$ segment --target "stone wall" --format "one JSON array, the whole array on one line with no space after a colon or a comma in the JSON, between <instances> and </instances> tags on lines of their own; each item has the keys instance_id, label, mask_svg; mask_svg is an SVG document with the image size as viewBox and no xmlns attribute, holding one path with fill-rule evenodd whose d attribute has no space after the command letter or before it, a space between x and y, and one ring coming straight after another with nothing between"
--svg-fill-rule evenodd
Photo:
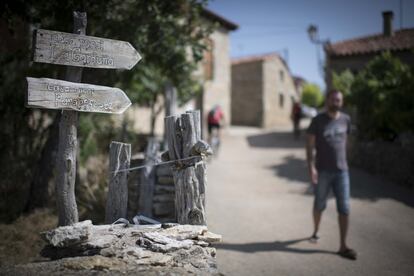
<instances>
[{"instance_id":1,"label":"stone wall","mask_svg":"<svg viewBox=\"0 0 414 276\"><path fill-rule=\"evenodd\" d=\"M289 70L281 58L275 54L243 59L233 62L232 69L232 124L239 125L247 125L267 128L290 124L290 114L293 102L297 97L294 82Z\"/></svg>"},{"instance_id":2,"label":"stone wall","mask_svg":"<svg viewBox=\"0 0 414 276\"><path fill-rule=\"evenodd\" d=\"M229 52L230 54L230 41L227 29L219 28L212 33L211 38L213 42L213 78L210 80L206 80L203 90L202 108L202 120L205 122L209 111L217 104L221 106L224 114L226 124L230 124L231 120L231 62ZM204 130L206 130L206 126L204 124Z\"/></svg>"},{"instance_id":3,"label":"stone wall","mask_svg":"<svg viewBox=\"0 0 414 276\"><path fill-rule=\"evenodd\" d=\"M161 222L176 222L175 213L175 186L171 168L167 165L162 166L158 166L154 168L155 172L155 182L153 198L152 213L151 219L152 218ZM139 207L140 186L142 185L140 176L141 170L134 170L129 173L128 178L128 218L131 219L140 212ZM141 166L144 162L144 158L136 158L131 160L131 167Z\"/></svg>"},{"instance_id":4,"label":"stone wall","mask_svg":"<svg viewBox=\"0 0 414 276\"><path fill-rule=\"evenodd\" d=\"M373 174L382 176L395 183L414 189L414 144L413 140L407 143L393 142L395 143L380 141L368 142L354 141L353 139L349 159L352 165L363 169Z\"/></svg>"},{"instance_id":5,"label":"stone wall","mask_svg":"<svg viewBox=\"0 0 414 276\"><path fill-rule=\"evenodd\" d=\"M40 234L47 244L40 253L42 257L47 258L37 262L14 266L0 266L0 275L220 275L217 268L216 251L210 244L221 241L221 236L208 231L207 226L169 224L155 225L135 225L127 224L105 225L92 225L91 221L84 221L68 226L63 226Z\"/></svg>"},{"instance_id":6,"label":"stone wall","mask_svg":"<svg viewBox=\"0 0 414 276\"><path fill-rule=\"evenodd\" d=\"M232 104L231 108L232 118L231 124L235 125L262 126L263 118L263 103L262 94L263 76L262 69L263 71L262 61L257 61L255 62L232 64Z\"/></svg>"},{"instance_id":7,"label":"stone wall","mask_svg":"<svg viewBox=\"0 0 414 276\"><path fill-rule=\"evenodd\" d=\"M202 121L205 122L209 111L212 107L218 104L221 106L224 113L226 123L229 124L231 120L231 73L230 46L230 41L227 29L220 27L212 33L210 37L213 42L213 78L204 82L202 99L197 99L200 102L196 103L196 99L191 100L183 106L177 108L176 112L179 114L189 110L193 110L197 108L202 111ZM151 108L143 106L131 106L123 115L113 116L120 126L125 115L128 120L132 121L132 127L136 132L143 133L150 133L150 124ZM155 135L162 136L164 131L164 120L165 114L164 110L158 116L155 127ZM194 77L203 80L203 63L201 62L197 71L195 72ZM160 96L157 101L156 107L164 104L163 97ZM205 133L207 124L203 124L203 132Z\"/></svg>"},{"instance_id":8,"label":"stone wall","mask_svg":"<svg viewBox=\"0 0 414 276\"><path fill-rule=\"evenodd\" d=\"M153 205L153 217L157 220L163 222L176 222L175 209L175 186L171 168L167 165L168 166L162 166L156 167L156 181L154 190Z\"/></svg>"},{"instance_id":9,"label":"stone wall","mask_svg":"<svg viewBox=\"0 0 414 276\"><path fill-rule=\"evenodd\" d=\"M264 122L263 124L266 128L290 124L290 115L292 106L297 97L293 80L291 75L288 69L279 57L275 56L265 60L264 65L264 92Z\"/></svg>"}]
</instances>

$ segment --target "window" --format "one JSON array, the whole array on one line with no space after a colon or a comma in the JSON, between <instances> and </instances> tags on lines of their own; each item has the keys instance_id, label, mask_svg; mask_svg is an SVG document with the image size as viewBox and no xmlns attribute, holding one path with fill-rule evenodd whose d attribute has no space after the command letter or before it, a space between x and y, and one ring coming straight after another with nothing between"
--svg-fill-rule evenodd
<instances>
[{"instance_id":1,"label":"window","mask_svg":"<svg viewBox=\"0 0 414 276\"><path fill-rule=\"evenodd\" d=\"M204 70L204 74L205 80L212 80L214 75L214 53L213 55L214 48L214 44L212 40L213 39L208 38L206 41L206 45L207 49L204 52L203 64Z\"/></svg>"},{"instance_id":2,"label":"window","mask_svg":"<svg viewBox=\"0 0 414 276\"><path fill-rule=\"evenodd\" d=\"M283 108L284 106L284 96L282 92L280 92L279 95L279 107Z\"/></svg>"},{"instance_id":3,"label":"window","mask_svg":"<svg viewBox=\"0 0 414 276\"><path fill-rule=\"evenodd\" d=\"M282 83L284 80L284 73L281 69L279 72L279 78Z\"/></svg>"}]
</instances>

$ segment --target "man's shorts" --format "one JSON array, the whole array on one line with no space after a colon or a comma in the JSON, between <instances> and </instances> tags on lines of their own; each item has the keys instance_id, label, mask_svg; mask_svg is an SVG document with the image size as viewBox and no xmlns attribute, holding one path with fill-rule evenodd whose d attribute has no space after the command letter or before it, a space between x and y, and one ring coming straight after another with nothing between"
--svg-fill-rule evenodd
<instances>
[{"instance_id":1,"label":"man's shorts","mask_svg":"<svg viewBox=\"0 0 414 276\"><path fill-rule=\"evenodd\" d=\"M319 211L323 211L326 207L327 200L331 187L336 198L336 204L338 213L348 215L350 211L350 186L349 175L348 171L340 171L336 172L326 171L318 171L318 183L315 188L315 194L314 209Z\"/></svg>"},{"instance_id":2,"label":"man's shorts","mask_svg":"<svg viewBox=\"0 0 414 276\"><path fill-rule=\"evenodd\" d=\"M210 134L212 133L212 129L214 128L218 129L220 128L220 124L214 123L208 123L208 133Z\"/></svg>"}]
</instances>

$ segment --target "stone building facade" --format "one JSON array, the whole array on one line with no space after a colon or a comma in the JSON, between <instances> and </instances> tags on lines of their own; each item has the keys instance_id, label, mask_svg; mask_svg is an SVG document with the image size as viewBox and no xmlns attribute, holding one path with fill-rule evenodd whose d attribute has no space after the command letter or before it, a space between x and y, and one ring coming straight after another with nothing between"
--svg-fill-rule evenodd
<instances>
[{"instance_id":1,"label":"stone building facade","mask_svg":"<svg viewBox=\"0 0 414 276\"><path fill-rule=\"evenodd\" d=\"M215 105L219 104L222 108L226 122L230 123L231 113L230 107L231 103L231 71L230 42L229 33L239 28L236 24L207 9L203 9L202 16L207 20L218 25L213 31L208 40L206 41L208 48L205 52L204 59L200 64L199 69L195 73L194 77L200 80L203 84L202 93L195 99L191 100L184 105L176 108L176 114L185 112L187 110L200 109L202 115L203 133L203 137L206 132L206 121L209 110ZM125 116L132 119L134 130L143 133L150 133L150 120L151 112L150 108L144 107L128 108ZM165 109L159 115L155 125L155 135L162 136L164 129L164 125ZM164 105L164 97L159 97L157 105Z\"/></svg>"},{"instance_id":2,"label":"stone building facade","mask_svg":"<svg viewBox=\"0 0 414 276\"><path fill-rule=\"evenodd\" d=\"M293 78L284 60L277 54L266 54L268 55L257 56L238 59L232 62L232 103L231 107L232 119L232 124L237 125L241 125L256 126L266 128L289 124L292 105L298 98Z\"/></svg>"},{"instance_id":3,"label":"stone building facade","mask_svg":"<svg viewBox=\"0 0 414 276\"><path fill-rule=\"evenodd\" d=\"M230 47L229 30L220 26L219 28L212 33L211 38L213 42L212 49L212 62L210 65L212 70L210 78L205 78L202 94L198 99L197 106L200 110L203 118L202 122L206 123L208 112L216 105L220 105L223 111L226 125L230 122L231 118L231 68ZM207 66L204 66L203 74L204 76L208 75L205 71L209 70ZM206 127L204 123L203 128L205 133Z\"/></svg>"},{"instance_id":4,"label":"stone building facade","mask_svg":"<svg viewBox=\"0 0 414 276\"><path fill-rule=\"evenodd\" d=\"M383 13L383 32L379 34L358 38L332 43L327 43L324 47L326 58L326 81L328 91L332 88L332 78L333 72L340 73L348 69L355 74L362 70L368 62L381 53L385 51L390 51L392 55L398 58L403 62L407 64L414 64L414 28L394 31L392 25L393 13L389 11Z\"/></svg>"}]
</instances>

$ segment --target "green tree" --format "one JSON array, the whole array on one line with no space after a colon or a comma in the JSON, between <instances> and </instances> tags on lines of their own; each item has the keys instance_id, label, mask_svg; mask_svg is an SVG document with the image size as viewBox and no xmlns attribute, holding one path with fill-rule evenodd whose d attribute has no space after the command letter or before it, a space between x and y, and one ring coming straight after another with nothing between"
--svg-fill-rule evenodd
<instances>
[{"instance_id":1,"label":"green tree","mask_svg":"<svg viewBox=\"0 0 414 276\"><path fill-rule=\"evenodd\" d=\"M321 106L323 102L323 96L320 87L316 84L310 83L306 83L303 87L302 97L301 102L306 105L311 106L316 108Z\"/></svg>"},{"instance_id":2,"label":"green tree","mask_svg":"<svg viewBox=\"0 0 414 276\"><path fill-rule=\"evenodd\" d=\"M345 70L338 74L334 72L332 74L332 82L333 88L342 92L344 96L345 100L345 103L348 103L348 100L351 94L351 88L355 78L354 74L348 69Z\"/></svg>"},{"instance_id":3,"label":"green tree","mask_svg":"<svg viewBox=\"0 0 414 276\"><path fill-rule=\"evenodd\" d=\"M357 75L352 85L352 93L350 99L357 109L357 119L358 131L360 138L371 140L377 139L392 140L396 138L400 133L409 131L414 132L414 70L387 52L378 56L366 65L364 70Z\"/></svg>"}]
</instances>

